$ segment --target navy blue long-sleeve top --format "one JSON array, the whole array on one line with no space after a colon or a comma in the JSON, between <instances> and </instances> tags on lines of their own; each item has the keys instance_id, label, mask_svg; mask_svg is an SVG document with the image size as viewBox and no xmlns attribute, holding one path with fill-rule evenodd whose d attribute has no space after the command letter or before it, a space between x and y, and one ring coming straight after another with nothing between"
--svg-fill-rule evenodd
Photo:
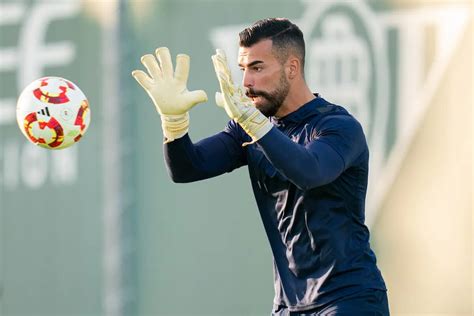
<instances>
[{"instance_id":1,"label":"navy blue long-sleeve top","mask_svg":"<svg viewBox=\"0 0 474 316\"><path fill-rule=\"evenodd\" d=\"M164 145L164 154L170 177L176 182L191 182L216 176L247 165L261 218L273 253L275 298L273 304L285 306L291 311L302 311L320 306L339 298L369 288L386 290L381 274L376 265L376 258L369 245L369 232L364 223L365 199L367 189L369 152L362 126L344 109L318 97L283 118L270 118L275 127L257 142L247 146L241 145L252 140L236 122L230 121L224 131L193 144L188 135Z\"/></svg>"}]
</instances>

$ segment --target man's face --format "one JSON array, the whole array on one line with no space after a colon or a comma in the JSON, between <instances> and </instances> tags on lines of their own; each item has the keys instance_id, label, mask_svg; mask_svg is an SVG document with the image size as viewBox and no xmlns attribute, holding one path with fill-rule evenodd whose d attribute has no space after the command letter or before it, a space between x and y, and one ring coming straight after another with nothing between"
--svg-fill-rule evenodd
<instances>
[{"instance_id":1,"label":"man's face","mask_svg":"<svg viewBox=\"0 0 474 316\"><path fill-rule=\"evenodd\" d=\"M273 116L277 113L287 96L289 91L289 83L285 74L284 68L272 53L272 40L263 40L249 47L239 47L239 65L243 73L243 85L246 89L246 93L252 100L257 109L261 111L266 117Z\"/></svg>"}]
</instances>

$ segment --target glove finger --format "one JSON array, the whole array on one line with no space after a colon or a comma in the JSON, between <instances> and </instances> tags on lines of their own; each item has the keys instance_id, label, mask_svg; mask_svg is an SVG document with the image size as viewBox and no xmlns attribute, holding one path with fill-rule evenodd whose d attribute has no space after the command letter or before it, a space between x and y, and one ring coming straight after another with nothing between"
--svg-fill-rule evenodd
<instances>
[{"instance_id":1,"label":"glove finger","mask_svg":"<svg viewBox=\"0 0 474 316\"><path fill-rule=\"evenodd\" d=\"M216 72L225 72L226 68L225 67L225 62L219 54L216 54L211 57L211 58L213 62L214 68Z\"/></svg>"},{"instance_id":2,"label":"glove finger","mask_svg":"<svg viewBox=\"0 0 474 316\"><path fill-rule=\"evenodd\" d=\"M218 92L215 93L215 98L216 104L220 107L225 108L225 101L223 96L222 93Z\"/></svg>"},{"instance_id":3,"label":"glove finger","mask_svg":"<svg viewBox=\"0 0 474 316\"><path fill-rule=\"evenodd\" d=\"M228 77L223 71L220 65L220 61L219 61L217 56L215 55L211 57L214 65L215 71L221 90L223 91L223 83L228 81Z\"/></svg>"},{"instance_id":4,"label":"glove finger","mask_svg":"<svg viewBox=\"0 0 474 316\"><path fill-rule=\"evenodd\" d=\"M227 63L227 58L224 50L220 49L216 49L216 55L220 57L223 61L225 63Z\"/></svg>"},{"instance_id":5,"label":"glove finger","mask_svg":"<svg viewBox=\"0 0 474 316\"><path fill-rule=\"evenodd\" d=\"M232 79L230 70L228 66L224 54L224 58L221 54L217 54L212 56L212 60L214 65L215 71L217 73L218 77L219 80L223 79L223 80L227 81L231 84L233 84L233 80Z\"/></svg>"},{"instance_id":6,"label":"glove finger","mask_svg":"<svg viewBox=\"0 0 474 316\"><path fill-rule=\"evenodd\" d=\"M167 79L171 79L173 75L173 67L170 53L168 48L166 47L161 47L157 49L156 49L155 53L160 63L161 69L163 74L163 78Z\"/></svg>"},{"instance_id":7,"label":"glove finger","mask_svg":"<svg viewBox=\"0 0 474 316\"><path fill-rule=\"evenodd\" d=\"M190 58L188 55L184 54L178 54L176 58L176 62L175 77L176 80L185 84L187 84L186 83L188 79L190 64Z\"/></svg>"},{"instance_id":8,"label":"glove finger","mask_svg":"<svg viewBox=\"0 0 474 316\"><path fill-rule=\"evenodd\" d=\"M134 70L132 73L132 75L139 84L146 90L148 90L153 84L153 80L144 72L140 70Z\"/></svg>"},{"instance_id":9,"label":"glove finger","mask_svg":"<svg viewBox=\"0 0 474 316\"><path fill-rule=\"evenodd\" d=\"M229 74L230 79L231 77L231 73L230 69L228 65L228 61L224 50L220 49L216 49L216 56L217 54L219 61L220 59L221 66L224 71Z\"/></svg>"},{"instance_id":10,"label":"glove finger","mask_svg":"<svg viewBox=\"0 0 474 316\"><path fill-rule=\"evenodd\" d=\"M234 95L235 91L235 88L231 81L229 81L229 78L221 73L219 75L220 79L219 80L221 91L222 93L230 96Z\"/></svg>"},{"instance_id":11,"label":"glove finger","mask_svg":"<svg viewBox=\"0 0 474 316\"><path fill-rule=\"evenodd\" d=\"M147 70L151 78L156 79L157 79L161 78L162 74L162 73L155 58L152 54L148 54L141 57L141 61Z\"/></svg>"},{"instance_id":12,"label":"glove finger","mask_svg":"<svg viewBox=\"0 0 474 316\"><path fill-rule=\"evenodd\" d=\"M206 102L208 99L206 92L202 90L194 90L196 91L191 91L186 94L186 98L192 105L191 107L195 106L196 104Z\"/></svg>"}]
</instances>

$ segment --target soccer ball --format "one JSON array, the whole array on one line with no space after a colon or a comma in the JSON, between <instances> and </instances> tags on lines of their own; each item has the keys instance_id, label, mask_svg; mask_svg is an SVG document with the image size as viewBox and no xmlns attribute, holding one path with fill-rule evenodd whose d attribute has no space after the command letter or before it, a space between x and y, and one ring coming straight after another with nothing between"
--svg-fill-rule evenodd
<instances>
[{"instance_id":1,"label":"soccer ball","mask_svg":"<svg viewBox=\"0 0 474 316\"><path fill-rule=\"evenodd\" d=\"M44 77L34 81L23 90L18 100L16 112L18 125L27 139L38 146L49 149L62 149L70 146L79 141L86 131L90 122L90 111L88 102L82 91L74 84L70 81L59 77Z\"/></svg>"}]
</instances>

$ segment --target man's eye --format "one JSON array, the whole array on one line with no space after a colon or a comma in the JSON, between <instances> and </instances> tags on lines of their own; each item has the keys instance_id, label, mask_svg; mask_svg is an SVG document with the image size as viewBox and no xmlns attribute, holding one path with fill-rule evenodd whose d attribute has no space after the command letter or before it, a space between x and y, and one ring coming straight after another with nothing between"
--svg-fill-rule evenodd
<instances>
[{"instance_id":1,"label":"man's eye","mask_svg":"<svg viewBox=\"0 0 474 316\"><path fill-rule=\"evenodd\" d=\"M263 68L261 67L254 67L254 70L257 72L261 72Z\"/></svg>"}]
</instances>

